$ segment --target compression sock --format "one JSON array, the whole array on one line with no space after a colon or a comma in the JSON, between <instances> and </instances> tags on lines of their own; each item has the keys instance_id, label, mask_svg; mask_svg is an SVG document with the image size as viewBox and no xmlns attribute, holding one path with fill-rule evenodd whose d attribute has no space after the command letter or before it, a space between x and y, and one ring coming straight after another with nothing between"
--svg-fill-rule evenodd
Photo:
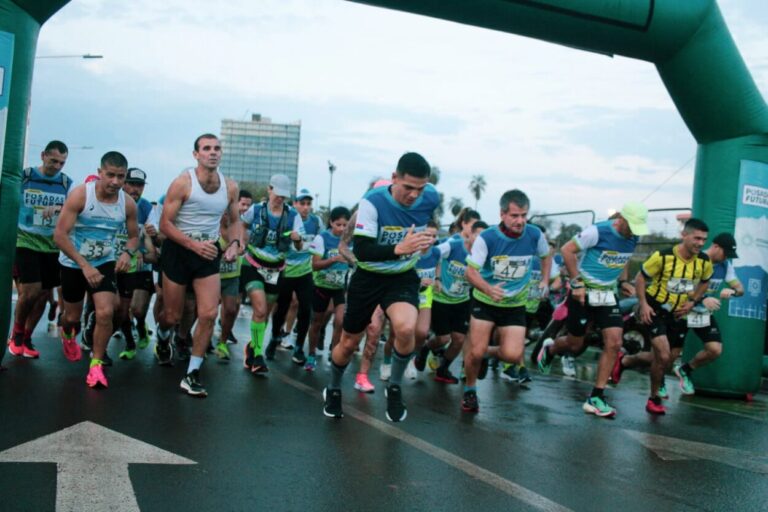
<instances>
[{"instance_id":1,"label":"compression sock","mask_svg":"<svg viewBox=\"0 0 768 512\"><path fill-rule=\"evenodd\" d=\"M392 366L391 375L389 381L389 385L401 385L402 378L405 370L411 358L411 354L404 355L399 353L396 349L393 349Z\"/></svg>"},{"instance_id":2,"label":"compression sock","mask_svg":"<svg viewBox=\"0 0 768 512\"><path fill-rule=\"evenodd\" d=\"M251 337L250 344L254 351L255 356L263 355L263 341L266 328L266 322L256 322L252 320L250 323L250 327Z\"/></svg>"}]
</instances>

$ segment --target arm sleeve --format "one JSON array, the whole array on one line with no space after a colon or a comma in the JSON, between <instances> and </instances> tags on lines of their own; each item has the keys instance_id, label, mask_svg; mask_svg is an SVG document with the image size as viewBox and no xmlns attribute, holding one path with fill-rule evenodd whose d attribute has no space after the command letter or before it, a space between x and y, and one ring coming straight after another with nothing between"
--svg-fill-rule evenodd
<instances>
[{"instance_id":1,"label":"arm sleeve","mask_svg":"<svg viewBox=\"0 0 768 512\"><path fill-rule=\"evenodd\" d=\"M482 236L478 236L475 240L470 254L467 258L467 264L477 269L479 269L483 267L486 261L488 254L488 249L485 240Z\"/></svg>"},{"instance_id":2,"label":"arm sleeve","mask_svg":"<svg viewBox=\"0 0 768 512\"><path fill-rule=\"evenodd\" d=\"M359 204L354 232L355 237L364 237L376 239L378 234L378 213L374 205L368 199L362 199Z\"/></svg>"},{"instance_id":3,"label":"arm sleeve","mask_svg":"<svg viewBox=\"0 0 768 512\"><path fill-rule=\"evenodd\" d=\"M256 204L249 206L248 210L241 215L241 221L245 223L247 225L251 225L253 222L255 216L255 212Z\"/></svg>"},{"instance_id":4,"label":"arm sleeve","mask_svg":"<svg viewBox=\"0 0 768 512\"><path fill-rule=\"evenodd\" d=\"M378 244L375 239L365 235L358 235L356 234L354 238L353 251L354 255L361 261L380 261L395 260L399 258L395 253L395 245L386 245Z\"/></svg>"},{"instance_id":5,"label":"arm sleeve","mask_svg":"<svg viewBox=\"0 0 768 512\"><path fill-rule=\"evenodd\" d=\"M580 233L572 238L572 239L581 252L585 250L595 246L599 240L599 233L596 225L591 225L586 228Z\"/></svg>"},{"instance_id":6,"label":"arm sleeve","mask_svg":"<svg viewBox=\"0 0 768 512\"><path fill-rule=\"evenodd\" d=\"M437 246L437 250L441 252L439 257L442 259L446 258L450 253L451 250L450 241L445 241Z\"/></svg>"},{"instance_id":7,"label":"arm sleeve","mask_svg":"<svg viewBox=\"0 0 768 512\"><path fill-rule=\"evenodd\" d=\"M309 247L309 252L314 255L321 257L323 257L325 252L324 245L324 240L321 235L317 235L311 243Z\"/></svg>"}]
</instances>

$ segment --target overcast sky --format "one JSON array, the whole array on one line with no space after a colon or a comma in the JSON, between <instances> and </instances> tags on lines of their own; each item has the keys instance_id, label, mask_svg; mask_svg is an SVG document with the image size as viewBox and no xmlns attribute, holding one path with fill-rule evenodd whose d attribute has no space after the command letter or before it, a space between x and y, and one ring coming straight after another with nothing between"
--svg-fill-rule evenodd
<instances>
[{"instance_id":1,"label":"overcast sky","mask_svg":"<svg viewBox=\"0 0 768 512\"><path fill-rule=\"evenodd\" d=\"M95 170L104 151L119 150L150 175L145 197L157 199L180 170L193 164L192 140L202 132L219 132L222 118L245 119L258 112L276 122L302 121L298 185L319 194L319 204L328 204L328 159L335 163L333 202L349 206L357 202L371 178L389 175L402 152L418 151L442 171L439 190L475 205L467 186L473 174L483 174L488 186L477 208L486 219L497 221L499 193L516 186L530 194L533 210L553 212L593 208L601 218L625 201L643 199L679 169L683 169L647 200L648 207L690 207L696 146L651 64L619 57L611 58L508 34L337 0L233 0L224 7L197 0L110 2L106 0L73 0L42 28L37 55L104 54L104 60L38 59L33 84L28 161L36 166L42 145L53 138L64 140L71 148L66 170L77 182ZM763 96L768 93L768 3L763 0L720 0L721 10Z\"/></svg>"}]
</instances>

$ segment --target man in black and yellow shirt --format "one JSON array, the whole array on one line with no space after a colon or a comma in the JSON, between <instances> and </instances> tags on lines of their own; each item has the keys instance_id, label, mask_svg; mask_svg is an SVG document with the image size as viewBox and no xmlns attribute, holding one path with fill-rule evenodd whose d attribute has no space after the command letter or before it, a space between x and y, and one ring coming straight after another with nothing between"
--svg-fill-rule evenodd
<instances>
[{"instance_id":1,"label":"man in black and yellow shirt","mask_svg":"<svg viewBox=\"0 0 768 512\"><path fill-rule=\"evenodd\" d=\"M707 240L709 228L702 220L691 218L685 223L681 242L672 248L654 252L646 261L636 279L636 288L639 301L639 316L641 321L648 326L654 359L651 365L651 393L645 408L648 412L654 414L665 414L665 409L659 395L659 388L663 383L664 373L671 360L671 349L681 349L689 327L693 329L704 343L705 349L714 344L719 355L721 343L720 333L714 321L700 304L708 288L708 282L713 274L713 263L702 249ZM699 357L676 369L683 392L689 394L693 392L689 377ZM704 315L708 321L704 322Z\"/></svg>"}]
</instances>

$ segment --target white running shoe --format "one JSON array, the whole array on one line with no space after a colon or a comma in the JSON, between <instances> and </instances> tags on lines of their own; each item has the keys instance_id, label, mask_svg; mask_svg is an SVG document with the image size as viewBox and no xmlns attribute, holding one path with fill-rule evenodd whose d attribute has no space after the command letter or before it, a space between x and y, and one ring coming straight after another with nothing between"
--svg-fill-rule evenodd
<instances>
[{"instance_id":1,"label":"white running shoe","mask_svg":"<svg viewBox=\"0 0 768 512\"><path fill-rule=\"evenodd\" d=\"M382 363L380 366L380 380L384 381L388 381L391 375L391 364Z\"/></svg>"},{"instance_id":2,"label":"white running shoe","mask_svg":"<svg viewBox=\"0 0 768 512\"><path fill-rule=\"evenodd\" d=\"M404 376L408 379L413 380L417 379L418 373L415 367L415 365L413 359L411 359L408 364L404 373Z\"/></svg>"},{"instance_id":3,"label":"white running shoe","mask_svg":"<svg viewBox=\"0 0 768 512\"><path fill-rule=\"evenodd\" d=\"M562 356L561 361L562 371L565 376L571 377L575 377L576 375L575 359L571 356Z\"/></svg>"}]
</instances>

